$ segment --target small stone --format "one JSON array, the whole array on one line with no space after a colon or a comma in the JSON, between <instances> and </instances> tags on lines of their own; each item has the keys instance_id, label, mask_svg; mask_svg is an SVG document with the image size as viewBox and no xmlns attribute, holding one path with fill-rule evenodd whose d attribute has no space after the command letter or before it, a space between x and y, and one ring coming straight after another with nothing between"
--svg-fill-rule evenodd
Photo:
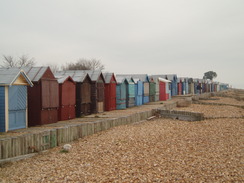
<instances>
[{"instance_id":1,"label":"small stone","mask_svg":"<svg viewBox=\"0 0 244 183\"><path fill-rule=\"evenodd\" d=\"M72 146L70 144L66 144L63 146L63 150L67 151L71 151L70 150Z\"/></svg>"}]
</instances>

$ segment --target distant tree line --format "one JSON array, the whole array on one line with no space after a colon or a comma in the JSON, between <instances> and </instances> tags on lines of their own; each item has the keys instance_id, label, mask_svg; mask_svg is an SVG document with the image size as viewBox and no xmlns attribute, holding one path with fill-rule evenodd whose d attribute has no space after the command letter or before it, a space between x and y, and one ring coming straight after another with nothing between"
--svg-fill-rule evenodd
<instances>
[{"instance_id":1,"label":"distant tree line","mask_svg":"<svg viewBox=\"0 0 244 183\"><path fill-rule=\"evenodd\" d=\"M29 56L27 55L23 55L17 58L12 57L14 56L9 56L3 55L3 60L1 65L0 66L5 68L16 67L33 66L36 64L35 59L33 58L29 58Z\"/></svg>"},{"instance_id":2,"label":"distant tree line","mask_svg":"<svg viewBox=\"0 0 244 183\"><path fill-rule=\"evenodd\" d=\"M104 70L105 68L105 67L101 62L100 60L94 58L90 59L83 58L79 59L75 62L68 62L62 66L61 67L62 70ZM23 67L28 66L26 67L31 67L36 65L35 59L33 58L29 58L29 56L24 54L23 55L17 58L12 57L14 56L9 56L3 55L3 58L2 63L0 66L0 67L4 68L17 67ZM54 72L58 71L60 67L59 66L58 64L51 64L47 65L50 66L51 70Z\"/></svg>"}]
</instances>

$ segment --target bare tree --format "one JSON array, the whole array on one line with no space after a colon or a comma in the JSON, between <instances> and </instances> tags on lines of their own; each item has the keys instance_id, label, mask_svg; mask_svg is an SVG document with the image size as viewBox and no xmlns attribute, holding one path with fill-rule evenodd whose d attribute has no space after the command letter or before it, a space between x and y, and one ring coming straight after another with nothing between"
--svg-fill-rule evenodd
<instances>
[{"instance_id":1,"label":"bare tree","mask_svg":"<svg viewBox=\"0 0 244 183\"><path fill-rule=\"evenodd\" d=\"M19 67L28 66L34 66L35 64L35 60L32 56L32 58L28 58L28 56L26 55L21 55L23 56L19 57L18 64Z\"/></svg>"},{"instance_id":2,"label":"bare tree","mask_svg":"<svg viewBox=\"0 0 244 183\"><path fill-rule=\"evenodd\" d=\"M12 67L16 67L17 65L17 63L15 59L11 56L9 56L3 55L3 64L1 65L0 66L6 68Z\"/></svg>"},{"instance_id":3,"label":"bare tree","mask_svg":"<svg viewBox=\"0 0 244 183\"><path fill-rule=\"evenodd\" d=\"M58 64L50 64L48 65L53 73L54 73L60 70L60 68Z\"/></svg>"},{"instance_id":4,"label":"bare tree","mask_svg":"<svg viewBox=\"0 0 244 183\"><path fill-rule=\"evenodd\" d=\"M63 70L104 70L105 67L104 66L101 62L100 60L94 59L88 59L82 58L78 60L76 61L78 62L72 63L67 63L63 66L62 67Z\"/></svg>"},{"instance_id":5,"label":"bare tree","mask_svg":"<svg viewBox=\"0 0 244 183\"><path fill-rule=\"evenodd\" d=\"M36 65L35 64L34 58L29 58L28 55L23 55L17 59L16 60L13 56L9 56L3 55L3 64L1 65L0 66L5 68L16 67L32 66Z\"/></svg>"}]
</instances>

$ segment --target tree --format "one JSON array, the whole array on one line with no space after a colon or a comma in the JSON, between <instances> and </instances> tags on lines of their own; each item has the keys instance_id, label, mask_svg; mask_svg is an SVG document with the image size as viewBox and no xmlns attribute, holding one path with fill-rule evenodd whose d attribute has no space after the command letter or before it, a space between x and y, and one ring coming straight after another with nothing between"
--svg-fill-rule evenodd
<instances>
[{"instance_id":1,"label":"tree","mask_svg":"<svg viewBox=\"0 0 244 183\"><path fill-rule=\"evenodd\" d=\"M48 65L53 73L54 73L60 70L59 67L60 69L59 65L55 64L50 64Z\"/></svg>"},{"instance_id":2,"label":"tree","mask_svg":"<svg viewBox=\"0 0 244 183\"><path fill-rule=\"evenodd\" d=\"M35 64L35 59L33 57L29 59L27 55L21 55L23 56L19 57L18 64L19 67L29 66L28 67L36 65Z\"/></svg>"},{"instance_id":3,"label":"tree","mask_svg":"<svg viewBox=\"0 0 244 183\"><path fill-rule=\"evenodd\" d=\"M15 67L33 66L36 64L34 60L34 58L29 58L28 55L23 55L21 56L17 59L16 60L13 56L9 56L3 55L3 63L4 64L0 65L0 67L6 68Z\"/></svg>"},{"instance_id":4,"label":"tree","mask_svg":"<svg viewBox=\"0 0 244 183\"><path fill-rule=\"evenodd\" d=\"M214 80L212 79L217 77L217 73L213 71L207 71L209 72L205 72L203 78L203 79L207 79Z\"/></svg>"},{"instance_id":5,"label":"tree","mask_svg":"<svg viewBox=\"0 0 244 183\"><path fill-rule=\"evenodd\" d=\"M83 58L78 60L74 63L66 63L66 65L62 66L62 69L65 70L104 70L105 67L104 66L101 62L100 60L94 59L87 59Z\"/></svg>"}]
</instances>

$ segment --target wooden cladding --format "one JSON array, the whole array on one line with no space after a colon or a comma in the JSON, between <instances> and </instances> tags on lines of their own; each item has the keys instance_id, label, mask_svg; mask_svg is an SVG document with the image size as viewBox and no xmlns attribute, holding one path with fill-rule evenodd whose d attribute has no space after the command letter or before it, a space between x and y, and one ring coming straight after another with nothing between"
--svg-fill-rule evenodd
<instances>
[{"instance_id":1,"label":"wooden cladding","mask_svg":"<svg viewBox=\"0 0 244 183\"><path fill-rule=\"evenodd\" d=\"M59 106L58 94L57 96L58 92L59 94L58 84L56 80L49 80L43 79L41 85L42 94L41 92L42 98L41 96L42 102L42 108L58 108Z\"/></svg>"}]
</instances>

